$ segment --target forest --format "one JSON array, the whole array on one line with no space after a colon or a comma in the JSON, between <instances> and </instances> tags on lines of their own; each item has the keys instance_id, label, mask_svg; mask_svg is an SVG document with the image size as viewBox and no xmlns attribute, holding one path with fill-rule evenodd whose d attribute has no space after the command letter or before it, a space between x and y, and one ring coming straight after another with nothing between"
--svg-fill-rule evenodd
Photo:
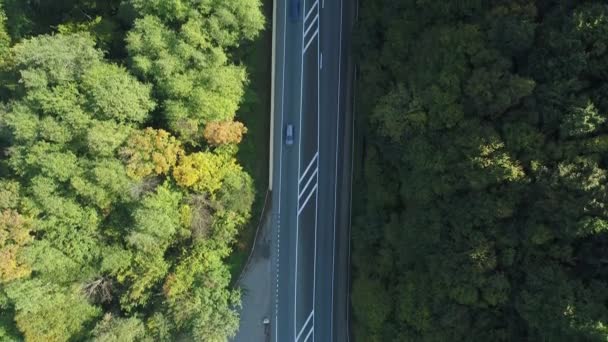
<instances>
[{"instance_id":1,"label":"forest","mask_svg":"<svg viewBox=\"0 0 608 342\"><path fill-rule=\"evenodd\" d=\"M607 341L608 329L608 3L602 0L462 0L362 0L355 36L355 56L358 66L357 113L362 139L355 183L353 229L352 329L357 341Z\"/></svg>"},{"instance_id":2,"label":"forest","mask_svg":"<svg viewBox=\"0 0 608 342\"><path fill-rule=\"evenodd\" d=\"M239 145L248 129L236 115L248 90L248 72L237 56L242 45L257 38L266 24L259 0L0 0L0 283L0 341L227 341L237 330L240 293L230 286L231 274L226 258L232 253L238 232L249 221L255 195L254 181L238 160Z\"/></svg>"}]
</instances>

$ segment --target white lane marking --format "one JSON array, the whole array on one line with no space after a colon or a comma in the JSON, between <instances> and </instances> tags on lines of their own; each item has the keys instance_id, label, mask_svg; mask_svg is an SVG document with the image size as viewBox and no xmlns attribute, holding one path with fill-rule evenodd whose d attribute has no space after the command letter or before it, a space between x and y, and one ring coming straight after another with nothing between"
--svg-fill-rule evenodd
<instances>
[{"instance_id":1,"label":"white lane marking","mask_svg":"<svg viewBox=\"0 0 608 342\"><path fill-rule=\"evenodd\" d=\"M325 0L323 0L322 3L322 8L324 8L324 4Z\"/></svg>"},{"instance_id":2,"label":"white lane marking","mask_svg":"<svg viewBox=\"0 0 608 342\"><path fill-rule=\"evenodd\" d=\"M319 65L319 69L322 69L323 65L323 60L322 56L323 57L322 53L320 53Z\"/></svg>"},{"instance_id":3,"label":"white lane marking","mask_svg":"<svg viewBox=\"0 0 608 342\"><path fill-rule=\"evenodd\" d=\"M334 217L333 238L332 275L331 307L330 328L330 341L333 341L333 321L334 317L333 313L334 309L335 275L335 262L336 230L336 225L337 191L338 161L339 135L340 102L341 78L341 69L342 63L341 56L342 50L343 8L343 0L340 0L340 36L339 40L338 77L338 94L336 136L336 162L335 167L334 198Z\"/></svg>"},{"instance_id":4,"label":"white lane marking","mask_svg":"<svg viewBox=\"0 0 608 342\"><path fill-rule=\"evenodd\" d=\"M305 339L304 342L307 342L309 338L313 332L314 330L314 325L310 330ZM314 338L313 336L313 340L314 342Z\"/></svg>"},{"instance_id":5,"label":"white lane marking","mask_svg":"<svg viewBox=\"0 0 608 342\"><path fill-rule=\"evenodd\" d=\"M315 198L315 216L314 247L313 272L313 301L312 306L315 307L316 301L316 281L317 249L318 221L318 210L319 192L317 191ZM320 147L320 68L317 68L317 151ZM321 33L319 33L319 37L317 40L317 53L318 63L322 63L322 54L320 51L320 45ZM320 17L321 13L319 13L319 21L318 19L319 32L321 32L321 19ZM316 319L317 318L313 317L313 331L316 326ZM315 341L315 336L313 334L313 342ZM319 177L317 174L317 183ZM308 341L308 335L306 339ZM319 161L317 165L318 168Z\"/></svg>"},{"instance_id":6,"label":"white lane marking","mask_svg":"<svg viewBox=\"0 0 608 342\"><path fill-rule=\"evenodd\" d=\"M305 330L305 329L308 325L308 324L312 318L314 314L314 308L309 315L307 319L302 327L300 331L297 335L295 341L298 341L301 335Z\"/></svg>"},{"instance_id":7,"label":"white lane marking","mask_svg":"<svg viewBox=\"0 0 608 342\"><path fill-rule=\"evenodd\" d=\"M298 133L297 141L298 143L298 160L297 179L300 179L301 163L301 158L302 146L301 142L302 132L302 122L303 96L303 81L304 59L303 53L301 56L300 85L300 100ZM297 307L297 294L298 274L299 228L299 217L300 211L296 208L297 212L296 219L296 236L295 255L294 292L294 302L293 325L294 327L293 336L296 337ZM302 43L301 47L303 52L304 42L304 21L302 24ZM306 9L306 0L303 0L303 9ZM299 199L295 202L299 204ZM298 197L298 194L294 195Z\"/></svg>"},{"instance_id":8,"label":"white lane marking","mask_svg":"<svg viewBox=\"0 0 608 342\"><path fill-rule=\"evenodd\" d=\"M304 19L304 21L305 23L307 19L316 8L316 7L318 4L318 0L311 6L311 8L306 15Z\"/></svg>"},{"instance_id":9,"label":"white lane marking","mask_svg":"<svg viewBox=\"0 0 608 342\"><path fill-rule=\"evenodd\" d=\"M275 342L278 342L278 325L279 297L280 263L280 224L281 202L280 198L282 191L282 161L283 157L282 128L284 119L285 79L285 69L286 45L287 7L285 4L284 9L283 44L282 76L281 95L281 121L279 125L281 133L279 139L281 139L279 153L279 186L278 192L279 200L277 212L278 221L277 232L277 254L276 269L277 275L275 311Z\"/></svg>"},{"instance_id":10,"label":"white lane marking","mask_svg":"<svg viewBox=\"0 0 608 342\"><path fill-rule=\"evenodd\" d=\"M317 161L319 153L318 150L317 151L309 163L307 167L300 177L298 182L301 183L309 170L314 164Z\"/></svg>"},{"instance_id":11,"label":"white lane marking","mask_svg":"<svg viewBox=\"0 0 608 342\"><path fill-rule=\"evenodd\" d=\"M305 37L309 34L307 33L314 27L319 25L315 25L318 21L319 15L317 14L313 19L310 24L305 31L303 35L303 37Z\"/></svg>"},{"instance_id":12,"label":"white lane marking","mask_svg":"<svg viewBox=\"0 0 608 342\"><path fill-rule=\"evenodd\" d=\"M302 205L298 210L298 217L305 208L313 194L315 193L318 188L318 183L314 185L314 186L307 197Z\"/></svg>"},{"instance_id":13,"label":"white lane marking","mask_svg":"<svg viewBox=\"0 0 608 342\"><path fill-rule=\"evenodd\" d=\"M317 28L302 51L302 54L304 54L309 46L314 40L317 36L319 32L319 28L317 26Z\"/></svg>"},{"instance_id":14,"label":"white lane marking","mask_svg":"<svg viewBox=\"0 0 608 342\"><path fill-rule=\"evenodd\" d=\"M308 181L302 189L300 192L299 190L298 201L306 191L306 190L310 184L313 180L314 179L318 184L318 167L317 167L310 176Z\"/></svg>"}]
</instances>

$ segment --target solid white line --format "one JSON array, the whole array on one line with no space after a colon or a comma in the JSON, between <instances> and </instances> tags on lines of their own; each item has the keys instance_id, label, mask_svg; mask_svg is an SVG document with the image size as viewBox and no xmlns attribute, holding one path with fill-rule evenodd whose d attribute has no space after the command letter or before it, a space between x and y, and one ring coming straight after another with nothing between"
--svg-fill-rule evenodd
<instances>
[{"instance_id":1,"label":"solid white line","mask_svg":"<svg viewBox=\"0 0 608 342\"><path fill-rule=\"evenodd\" d=\"M312 27L314 27L319 17L318 13L311 22L307 29L305 31L303 35L304 39L305 38Z\"/></svg>"},{"instance_id":2,"label":"solid white line","mask_svg":"<svg viewBox=\"0 0 608 342\"><path fill-rule=\"evenodd\" d=\"M318 209L319 193L317 190L315 197L315 219L314 242L313 276L313 294L312 305L314 309L316 302L316 276L317 254L317 246L318 224ZM320 70L321 69L317 68L317 151L320 147ZM319 37L317 40L317 52L318 64L320 60L322 63L322 55L320 52L320 38L321 33L319 33ZM319 32L321 32L320 27L321 23L320 12L318 21L319 25ZM316 320L313 316L313 331L316 326ZM317 174L317 184L319 177ZM313 334L313 342L314 342L315 338ZM319 164L317 163L317 169ZM307 336L306 340L309 338Z\"/></svg>"},{"instance_id":3,"label":"solid white line","mask_svg":"<svg viewBox=\"0 0 608 342\"><path fill-rule=\"evenodd\" d=\"M341 55L342 49L343 9L343 0L340 0L340 28L338 68L338 102L336 134L336 155L334 191L334 210L333 245L332 268L332 280L331 303L330 332L330 341L333 341L333 320L334 318L333 313L334 309L335 275L335 256L336 234L336 222L337 194L338 160L339 136L340 101L341 79L341 68L342 64Z\"/></svg>"},{"instance_id":4,"label":"solid white line","mask_svg":"<svg viewBox=\"0 0 608 342\"><path fill-rule=\"evenodd\" d=\"M310 15L315 9L315 8L318 4L318 0L311 6L311 8L307 14L306 15L304 19L304 21L305 23L307 19Z\"/></svg>"},{"instance_id":5,"label":"solid white line","mask_svg":"<svg viewBox=\"0 0 608 342\"><path fill-rule=\"evenodd\" d=\"M318 149L317 151L309 163L307 167L299 179L298 183L301 183L307 173L314 163L318 158L318 153L319 155Z\"/></svg>"},{"instance_id":6,"label":"solid white line","mask_svg":"<svg viewBox=\"0 0 608 342\"><path fill-rule=\"evenodd\" d=\"M307 342L309 338L314 330L314 325L310 330L305 339L304 342ZM313 339L314 341L314 338Z\"/></svg>"},{"instance_id":7,"label":"solid white line","mask_svg":"<svg viewBox=\"0 0 608 342\"><path fill-rule=\"evenodd\" d=\"M316 179L318 183L318 167L317 167L310 176L308 181L302 189L300 192L299 190L298 201L306 191L306 190L310 184L313 180L314 179Z\"/></svg>"},{"instance_id":8,"label":"solid white line","mask_svg":"<svg viewBox=\"0 0 608 342\"><path fill-rule=\"evenodd\" d=\"M301 143L302 124L303 86L303 81L304 59L302 53L301 57L300 88L300 99L298 137L298 160L297 179L301 178L300 177L302 144ZM297 208L298 212L296 218L296 235L295 258L295 271L294 276L295 280L294 293L294 314L293 318L294 332L294 338L296 334L297 310L297 290L298 268L298 261L299 227L299 211ZM302 24L302 43L301 48L303 48L304 40L304 21ZM306 7L306 0L303 0L303 9L307 8ZM300 204L299 203L299 198L296 203ZM295 194L297 196L299 195Z\"/></svg>"},{"instance_id":9,"label":"solid white line","mask_svg":"<svg viewBox=\"0 0 608 342\"><path fill-rule=\"evenodd\" d=\"M319 29L317 28L302 51L302 54L304 54L309 46L315 38L317 35L319 31Z\"/></svg>"},{"instance_id":10,"label":"solid white line","mask_svg":"<svg viewBox=\"0 0 608 342\"><path fill-rule=\"evenodd\" d=\"M318 183L316 184L315 184L308 196L301 207L299 208L298 213L298 217L301 213L305 208L308 203L308 202L312 196L316 191L318 187Z\"/></svg>"},{"instance_id":11,"label":"solid white line","mask_svg":"<svg viewBox=\"0 0 608 342\"><path fill-rule=\"evenodd\" d=\"M300 331L297 335L296 337L296 341L298 341L300 336L304 332L306 327L307 327L309 322L313 316L314 312L314 308L309 315L307 319L302 327Z\"/></svg>"}]
</instances>

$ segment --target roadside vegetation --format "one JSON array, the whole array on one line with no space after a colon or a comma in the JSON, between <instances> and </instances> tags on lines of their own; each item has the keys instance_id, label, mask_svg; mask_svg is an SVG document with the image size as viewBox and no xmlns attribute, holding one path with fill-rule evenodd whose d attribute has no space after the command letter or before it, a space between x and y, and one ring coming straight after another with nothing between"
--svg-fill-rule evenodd
<instances>
[{"instance_id":1,"label":"roadside vegetation","mask_svg":"<svg viewBox=\"0 0 608 342\"><path fill-rule=\"evenodd\" d=\"M239 292L230 288L231 275L228 261L240 230L249 222L255 195L254 180L247 171L257 168L248 161L244 170L239 145L249 133L245 111L234 120L241 103L247 103L248 72L238 56L242 45L257 38L266 23L259 0L86 0L38 1L0 0L2 11L0 18L0 169L0 341L226 341L238 329Z\"/></svg>"},{"instance_id":2,"label":"roadside vegetation","mask_svg":"<svg viewBox=\"0 0 608 342\"><path fill-rule=\"evenodd\" d=\"M500 1L409 1L377 0L361 2L356 51L359 66L358 111L365 132L355 196L353 227L353 330L358 341L606 341L608 334L608 8L605 1L520 0Z\"/></svg>"},{"instance_id":3,"label":"roadside vegetation","mask_svg":"<svg viewBox=\"0 0 608 342\"><path fill-rule=\"evenodd\" d=\"M244 43L238 50L239 58L246 67L249 75L249 83L245 90L244 99L237 113L237 120L241 120L247 128L247 132L239 146L237 157L246 172L250 174L254 181L255 191L255 198L251 211L251 218L248 224L240 230L235 248L229 259L234 282L246 265L262 215L268 188L270 114L271 84L272 30L272 18L273 0L262 0L262 10L266 20L264 28L255 40Z\"/></svg>"}]
</instances>

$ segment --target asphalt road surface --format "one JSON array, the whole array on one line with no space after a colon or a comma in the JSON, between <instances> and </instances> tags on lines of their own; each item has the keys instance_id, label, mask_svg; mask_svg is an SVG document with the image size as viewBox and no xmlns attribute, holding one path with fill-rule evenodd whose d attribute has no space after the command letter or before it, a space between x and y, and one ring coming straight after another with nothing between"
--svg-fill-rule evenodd
<instances>
[{"instance_id":1,"label":"asphalt road surface","mask_svg":"<svg viewBox=\"0 0 608 342\"><path fill-rule=\"evenodd\" d=\"M349 60L352 8L350 0L277 0L276 25L274 121L273 210L273 243L274 295L272 336L274 341L341 341L348 341L350 191L352 156L351 71ZM293 145L285 145L285 131L288 124L293 125L295 134Z\"/></svg>"}]
</instances>

